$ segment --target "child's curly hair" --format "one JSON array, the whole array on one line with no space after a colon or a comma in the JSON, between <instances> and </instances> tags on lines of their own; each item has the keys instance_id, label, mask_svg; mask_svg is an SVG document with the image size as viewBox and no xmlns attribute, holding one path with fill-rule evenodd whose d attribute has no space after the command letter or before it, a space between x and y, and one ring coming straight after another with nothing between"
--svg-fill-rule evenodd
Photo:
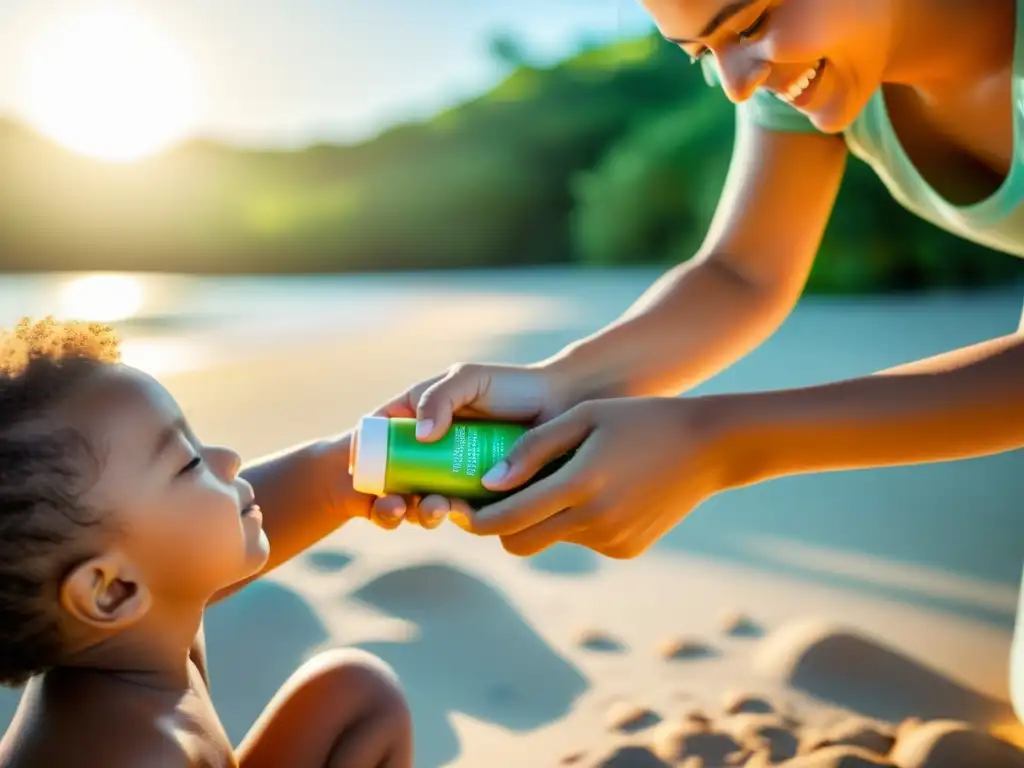
<instances>
[{"instance_id":1,"label":"child's curly hair","mask_svg":"<svg viewBox=\"0 0 1024 768\"><path fill-rule=\"evenodd\" d=\"M60 582L80 555L81 527L97 525L97 516L80 502L94 458L83 436L46 418L89 374L120 359L118 341L111 327L98 324L56 321L49 317L39 321L24 319L11 330L0 333L0 684L16 687L60 662L62 646L56 607Z\"/></svg>"}]
</instances>

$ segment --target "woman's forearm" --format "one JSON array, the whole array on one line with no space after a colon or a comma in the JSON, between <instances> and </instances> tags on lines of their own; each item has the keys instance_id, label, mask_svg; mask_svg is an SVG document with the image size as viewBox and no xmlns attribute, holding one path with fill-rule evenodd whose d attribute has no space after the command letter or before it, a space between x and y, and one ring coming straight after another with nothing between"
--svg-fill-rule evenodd
<instances>
[{"instance_id":1,"label":"woman's forearm","mask_svg":"<svg viewBox=\"0 0 1024 768\"><path fill-rule=\"evenodd\" d=\"M1024 447L1024 336L1009 336L862 378L808 388L712 398L722 427L723 442L736 476L726 483L735 487L793 474L914 464L977 457Z\"/></svg>"},{"instance_id":2,"label":"woman's forearm","mask_svg":"<svg viewBox=\"0 0 1024 768\"><path fill-rule=\"evenodd\" d=\"M693 260L670 271L653 286L620 318L595 334L572 345L542 364L567 383L567 398L572 404L605 397L675 395L707 380L758 346L780 326L795 304L797 295L787 296L751 284L714 259Z\"/></svg>"},{"instance_id":3,"label":"woman's forearm","mask_svg":"<svg viewBox=\"0 0 1024 768\"><path fill-rule=\"evenodd\" d=\"M547 361L561 399L569 404L608 397L673 395L690 389L717 374L764 342L790 314L803 290L829 220L844 173L848 149L840 137L767 130L740 119L734 149L719 202L697 255L669 272L616 322Z\"/></svg>"}]
</instances>

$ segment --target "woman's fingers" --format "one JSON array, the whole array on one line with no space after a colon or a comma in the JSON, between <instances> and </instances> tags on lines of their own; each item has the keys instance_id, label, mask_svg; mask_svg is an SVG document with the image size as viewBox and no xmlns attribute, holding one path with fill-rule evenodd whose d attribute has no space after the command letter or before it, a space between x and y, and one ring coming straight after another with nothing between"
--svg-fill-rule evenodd
<instances>
[{"instance_id":1,"label":"woman's fingers","mask_svg":"<svg viewBox=\"0 0 1024 768\"><path fill-rule=\"evenodd\" d=\"M481 481L490 490L505 490L517 487L528 480L547 464L580 445L593 428L587 408L575 408L562 415L530 430L517 440L505 458L485 474Z\"/></svg>"},{"instance_id":2,"label":"woman's fingers","mask_svg":"<svg viewBox=\"0 0 1024 768\"><path fill-rule=\"evenodd\" d=\"M574 475L574 460L554 474L520 490L508 497L493 503L467 515L465 521L453 514L452 520L469 532L484 536L494 535L507 536L534 526L571 506L580 496L581 483Z\"/></svg>"},{"instance_id":3,"label":"woman's fingers","mask_svg":"<svg viewBox=\"0 0 1024 768\"><path fill-rule=\"evenodd\" d=\"M454 367L424 390L419 398L416 409L417 424L416 431L417 438L424 441L433 441L441 438L450 428L455 413L462 408L474 405L488 388L490 381L490 376L483 367L470 365L461 365Z\"/></svg>"},{"instance_id":4,"label":"woman's fingers","mask_svg":"<svg viewBox=\"0 0 1024 768\"><path fill-rule=\"evenodd\" d=\"M517 556L526 557L534 555L561 541L567 541L571 536L585 527L584 519L587 515L585 508L574 508L564 510L532 526L514 534L502 536L502 544L506 551Z\"/></svg>"}]
</instances>

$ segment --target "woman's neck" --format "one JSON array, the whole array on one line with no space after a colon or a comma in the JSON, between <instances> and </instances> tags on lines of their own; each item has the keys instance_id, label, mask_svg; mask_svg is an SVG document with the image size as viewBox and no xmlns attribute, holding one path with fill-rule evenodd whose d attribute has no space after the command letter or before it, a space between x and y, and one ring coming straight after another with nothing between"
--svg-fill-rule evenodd
<instances>
[{"instance_id":1,"label":"woman's neck","mask_svg":"<svg viewBox=\"0 0 1024 768\"><path fill-rule=\"evenodd\" d=\"M1016 37L1017 15L1017 0L986 0L982 3L973 3L962 0L891 0L893 16L893 45L884 77L885 82L910 86L924 93L941 94L953 89L970 87L980 80L1002 73L1012 61Z\"/></svg>"}]
</instances>

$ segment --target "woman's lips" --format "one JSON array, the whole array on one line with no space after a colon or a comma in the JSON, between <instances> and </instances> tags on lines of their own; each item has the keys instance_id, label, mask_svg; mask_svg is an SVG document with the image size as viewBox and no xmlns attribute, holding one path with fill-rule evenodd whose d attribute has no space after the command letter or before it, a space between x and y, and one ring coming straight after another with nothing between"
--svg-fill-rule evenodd
<instances>
[{"instance_id":1,"label":"woman's lips","mask_svg":"<svg viewBox=\"0 0 1024 768\"><path fill-rule=\"evenodd\" d=\"M795 78L784 88L775 92L777 98L798 108L806 106L811 99L825 67L825 59L820 59L816 64L808 68Z\"/></svg>"}]
</instances>

